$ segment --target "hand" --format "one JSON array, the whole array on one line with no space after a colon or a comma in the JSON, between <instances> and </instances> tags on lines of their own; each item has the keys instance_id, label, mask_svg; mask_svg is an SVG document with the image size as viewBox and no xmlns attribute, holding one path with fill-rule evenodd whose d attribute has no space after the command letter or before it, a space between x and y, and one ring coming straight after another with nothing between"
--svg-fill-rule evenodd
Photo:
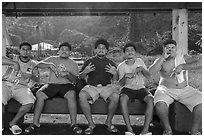
<instances>
[{"instance_id":1,"label":"hand","mask_svg":"<svg viewBox=\"0 0 204 137\"><path fill-rule=\"evenodd\" d=\"M20 70L20 66L18 62L14 62L13 67L13 68L15 71L19 71Z\"/></svg>"},{"instance_id":2,"label":"hand","mask_svg":"<svg viewBox=\"0 0 204 137\"><path fill-rule=\"evenodd\" d=\"M61 77L65 77L65 76L69 75L69 71L60 71L59 74Z\"/></svg>"},{"instance_id":3,"label":"hand","mask_svg":"<svg viewBox=\"0 0 204 137\"><path fill-rule=\"evenodd\" d=\"M126 73L125 76L127 78L131 79L136 75L133 73Z\"/></svg>"},{"instance_id":4,"label":"hand","mask_svg":"<svg viewBox=\"0 0 204 137\"><path fill-rule=\"evenodd\" d=\"M180 74L183 68L181 64L179 65L175 68L174 67L173 71L175 74Z\"/></svg>"},{"instance_id":5,"label":"hand","mask_svg":"<svg viewBox=\"0 0 204 137\"><path fill-rule=\"evenodd\" d=\"M110 63L108 66L107 64L105 68L106 72L110 73L114 75L117 75L117 71L114 65L113 67Z\"/></svg>"},{"instance_id":6,"label":"hand","mask_svg":"<svg viewBox=\"0 0 204 137\"><path fill-rule=\"evenodd\" d=\"M166 59L172 54L168 54L165 50L162 56L165 60Z\"/></svg>"},{"instance_id":7,"label":"hand","mask_svg":"<svg viewBox=\"0 0 204 137\"><path fill-rule=\"evenodd\" d=\"M135 73L137 74L142 72L144 68L141 66L140 66L136 68Z\"/></svg>"},{"instance_id":8,"label":"hand","mask_svg":"<svg viewBox=\"0 0 204 137\"><path fill-rule=\"evenodd\" d=\"M91 73L89 72L95 71L95 66L91 63L89 63L86 67L83 72L86 74Z\"/></svg>"},{"instance_id":9,"label":"hand","mask_svg":"<svg viewBox=\"0 0 204 137\"><path fill-rule=\"evenodd\" d=\"M32 77L32 74L30 73L22 73L22 77L25 79L28 79Z\"/></svg>"}]
</instances>

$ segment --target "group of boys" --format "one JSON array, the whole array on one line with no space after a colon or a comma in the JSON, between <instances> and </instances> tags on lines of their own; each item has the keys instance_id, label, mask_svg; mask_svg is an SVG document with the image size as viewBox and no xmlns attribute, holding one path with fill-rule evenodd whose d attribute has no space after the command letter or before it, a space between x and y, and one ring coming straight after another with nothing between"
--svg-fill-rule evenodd
<instances>
[{"instance_id":1,"label":"group of boys","mask_svg":"<svg viewBox=\"0 0 204 137\"><path fill-rule=\"evenodd\" d=\"M2 83L3 99L2 105L4 114L4 107L12 97L22 104L22 105L17 114L9 124L11 130L13 134L19 134L23 131L17 124L18 120L28 112L35 105L33 123L25 129L25 133L29 134L39 128L40 128L40 117L45 101L54 97L58 96L66 99L68 108L70 113L71 127L74 133L79 134L83 133L87 135L93 134L96 126L92 118L91 111L91 105L99 98L103 98L108 104L108 111L107 118L104 125L111 133L117 133L118 129L112 123L112 119L120 101L121 110L127 129L126 135L133 135L135 134L131 126L128 109L128 100L134 99L138 99L146 104L145 119L143 128L140 135L149 135L153 134L149 130L149 126L152 119L154 106L161 121L164 128L163 134L172 134L172 130L169 123L168 114L168 107L175 100L177 100L187 106L187 107L193 114L193 119L191 131L191 134L200 134L199 130L201 125L202 109L202 96L201 92L193 88L188 85L187 70L195 69L195 65L200 63L198 59L195 59L187 55L176 55L176 48L177 46L175 40L168 40L164 42L164 50L163 55L158 58L148 69L143 60L137 57L137 47L132 43L127 43L123 48L125 60L121 62L118 66L112 61L106 57L109 49L109 43L103 39L98 39L95 43L95 56L86 61L80 71L76 62L69 58L71 50L71 45L67 42L60 44L59 49L58 56L52 56L39 62L32 60L30 56L32 48L30 44L25 42L20 45L20 55L13 60L3 57L2 60L2 65L10 66L3 77ZM88 128L83 131L77 123L77 111L76 94L74 85L77 81L77 79L86 79L87 85L84 86L79 93L79 100L81 108L88 122ZM38 68L43 69L48 68L50 72L48 83L43 85L37 92L35 97L30 90L30 88L35 82L39 82L39 73ZM145 86L145 79L149 79L151 75L158 72L160 75L160 81L154 96L151 94Z\"/></svg>"}]
</instances>

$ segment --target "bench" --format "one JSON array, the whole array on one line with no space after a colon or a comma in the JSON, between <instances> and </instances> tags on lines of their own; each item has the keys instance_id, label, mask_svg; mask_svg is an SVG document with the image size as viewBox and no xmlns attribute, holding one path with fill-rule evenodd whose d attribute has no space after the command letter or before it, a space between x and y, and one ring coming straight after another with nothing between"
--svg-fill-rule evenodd
<instances>
[{"instance_id":1,"label":"bench","mask_svg":"<svg viewBox=\"0 0 204 137\"><path fill-rule=\"evenodd\" d=\"M180 103L176 101L174 103L170 105L169 118L170 116L170 123L172 127L172 130L177 131L190 131L192 116L190 112L185 106ZM67 103L65 99L61 98L55 98L45 101L45 105L42 113L45 114L68 114L69 112L68 108L67 107ZM145 103L143 103L136 99L137 100L131 100L128 102L129 114L132 115L144 115L146 106ZM5 124L9 125L8 124L9 120L15 115L21 105L18 102L13 99L11 99L8 103L7 107L6 108L6 115ZM107 114L107 104L103 99L99 99L92 105L91 106L92 114ZM81 108L80 108L79 104L79 100L77 99L78 112L76 113L81 114L82 114ZM115 113L117 115L121 115L120 107L118 104L118 107ZM24 118L22 118L19 123L23 123ZM31 110L30 113L33 113L33 110Z\"/></svg>"}]
</instances>

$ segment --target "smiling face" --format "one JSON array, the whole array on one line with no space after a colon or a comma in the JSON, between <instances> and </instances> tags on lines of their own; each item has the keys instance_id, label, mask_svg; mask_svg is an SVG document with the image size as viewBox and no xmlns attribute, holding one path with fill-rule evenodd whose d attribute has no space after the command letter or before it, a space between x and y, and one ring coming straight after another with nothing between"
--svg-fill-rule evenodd
<instances>
[{"instance_id":1,"label":"smiling face","mask_svg":"<svg viewBox=\"0 0 204 137\"><path fill-rule=\"evenodd\" d=\"M126 58L129 59L131 59L135 57L136 53L135 49L134 48L130 46L131 47L128 47L126 48L124 53Z\"/></svg>"},{"instance_id":2,"label":"smiling face","mask_svg":"<svg viewBox=\"0 0 204 137\"><path fill-rule=\"evenodd\" d=\"M70 48L66 46L62 46L58 52L60 57L64 58L68 58L70 54Z\"/></svg>"},{"instance_id":3,"label":"smiling face","mask_svg":"<svg viewBox=\"0 0 204 137\"><path fill-rule=\"evenodd\" d=\"M106 46L102 44L99 44L95 50L95 52L97 56L102 57L106 55L108 51L106 48Z\"/></svg>"},{"instance_id":4,"label":"smiling face","mask_svg":"<svg viewBox=\"0 0 204 137\"><path fill-rule=\"evenodd\" d=\"M176 52L177 50L176 45L172 44L167 44L164 48L164 52L168 53L166 54L172 54L169 56L174 57L176 56Z\"/></svg>"}]
</instances>

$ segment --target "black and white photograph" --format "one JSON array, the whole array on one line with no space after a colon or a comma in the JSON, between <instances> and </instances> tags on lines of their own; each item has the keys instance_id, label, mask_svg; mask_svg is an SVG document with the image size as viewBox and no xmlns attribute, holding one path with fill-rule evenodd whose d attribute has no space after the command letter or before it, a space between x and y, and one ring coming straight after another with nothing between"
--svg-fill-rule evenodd
<instances>
[{"instance_id":1,"label":"black and white photograph","mask_svg":"<svg viewBox=\"0 0 204 137\"><path fill-rule=\"evenodd\" d=\"M2 135L202 135L202 1L106 1L27 1L2 1L1 20L2 40L1 44L2 64L1 72L2 76L2 112L1 117Z\"/></svg>"}]
</instances>

